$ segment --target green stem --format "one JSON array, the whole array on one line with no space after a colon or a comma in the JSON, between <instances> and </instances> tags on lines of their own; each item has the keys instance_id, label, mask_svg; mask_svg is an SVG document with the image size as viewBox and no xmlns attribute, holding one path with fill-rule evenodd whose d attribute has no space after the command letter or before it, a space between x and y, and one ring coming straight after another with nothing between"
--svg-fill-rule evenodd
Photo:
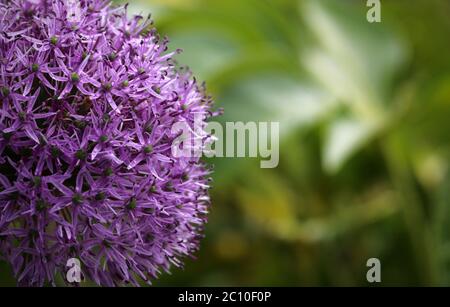
<instances>
[{"instance_id":1,"label":"green stem","mask_svg":"<svg viewBox=\"0 0 450 307\"><path fill-rule=\"evenodd\" d=\"M435 239L430 224L427 220L424 210L424 205L418 194L415 186L414 175L409 157L408 152L404 147L401 139L399 135L395 133L387 136L383 144L383 149L393 183L399 195L399 199L405 223L410 239L413 251L413 255L420 279L420 283L426 286L434 286L439 284L439 262L437 257Z\"/></svg>"}]
</instances>

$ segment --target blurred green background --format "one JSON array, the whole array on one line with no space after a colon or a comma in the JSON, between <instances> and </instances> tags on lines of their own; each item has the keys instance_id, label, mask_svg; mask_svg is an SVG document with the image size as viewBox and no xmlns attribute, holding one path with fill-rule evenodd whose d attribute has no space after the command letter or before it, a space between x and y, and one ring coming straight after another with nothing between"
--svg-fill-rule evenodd
<instances>
[{"instance_id":1,"label":"blurred green background","mask_svg":"<svg viewBox=\"0 0 450 307\"><path fill-rule=\"evenodd\" d=\"M185 51L177 58L180 63L189 65L198 79L206 81L209 91L225 112L219 121L280 121L280 163L276 169L259 169L259 159L212 159L215 169L212 193L213 206L197 260L187 260L185 269L172 269L172 275L165 275L153 284L173 286L366 286L366 261L373 257L380 258L382 285L450 285L450 57L446 54L450 49L450 2L446 0L382 0L382 22L370 24L366 19L366 0L134 0L128 6L131 13L152 13L157 30L171 39L171 49L181 48ZM0 285L15 285L6 265L0 263Z\"/></svg>"}]
</instances>

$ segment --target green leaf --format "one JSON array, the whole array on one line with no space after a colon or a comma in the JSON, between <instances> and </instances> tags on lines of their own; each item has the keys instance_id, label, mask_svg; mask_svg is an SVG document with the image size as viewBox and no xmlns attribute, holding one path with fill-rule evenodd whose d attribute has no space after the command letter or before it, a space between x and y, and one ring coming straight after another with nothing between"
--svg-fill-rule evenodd
<instances>
[{"instance_id":1,"label":"green leaf","mask_svg":"<svg viewBox=\"0 0 450 307\"><path fill-rule=\"evenodd\" d=\"M328 129L325 139L325 143L323 151L323 166L326 171L330 173L334 173L338 171L351 155L355 149L361 147L370 137L375 132L377 127L367 122L361 121L355 118L346 118L333 121L328 128Z\"/></svg>"},{"instance_id":2,"label":"green leaf","mask_svg":"<svg viewBox=\"0 0 450 307\"><path fill-rule=\"evenodd\" d=\"M365 13L367 9L364 5L354 6L342 1L316 0L312 1L302 1L305 21L318 43L315 47L305 50L301 55L305 67L328 92L346 105L352 114L351 122L339 122L330 124L324 147L324 164L327 171L336 173L347 159L353 154L359 150L366 140L378 132L387 124L386 119L391 110L390 103L390 93L393 86L393 79L408 57L406 50L398 38L386 31L383 25L375 25L367 22Z\"/></svg>"}]
</instances>

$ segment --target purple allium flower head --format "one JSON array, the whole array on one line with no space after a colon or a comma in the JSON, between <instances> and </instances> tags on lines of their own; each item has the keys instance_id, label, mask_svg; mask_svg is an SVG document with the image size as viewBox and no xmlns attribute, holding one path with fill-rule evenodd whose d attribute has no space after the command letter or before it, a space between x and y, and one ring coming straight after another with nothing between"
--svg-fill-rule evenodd
<instances>
[{"instance_id":1,"label":"purple allium flower head","mask_svg":"<svg viewBox=\"0 0 450 307\"><path fill-rule=\"evenodd\" d=\"M80 259L83 275L100 285L111 286L150 280L173 265L180 266L183 256L191 256L198 246L209 205L208 191L209 171L197 157L175 158L170 149L176 136L170 130L175 122L193 123L195 116L200 116L204 123L211 115L211 100L186 70L176 68L171 53L167 53L167 40L159 38L150 21L139 16L127 18L126 7L114 7L106 0L0 0L0 256L10 263L20 285L33 286L53 284L57 273L66 278L66 262L72 258Z\"/></svg>"}]
</instances>

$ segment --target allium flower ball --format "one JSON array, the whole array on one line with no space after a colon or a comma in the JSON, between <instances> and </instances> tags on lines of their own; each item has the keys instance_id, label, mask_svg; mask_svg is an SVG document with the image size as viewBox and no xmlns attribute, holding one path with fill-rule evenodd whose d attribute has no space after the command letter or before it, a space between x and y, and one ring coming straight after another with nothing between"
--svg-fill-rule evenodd
<instances>
[{"instance_id":1,"label":"allium flower ball","mask_svg":"<svg viewBox=\"0 0 450 307\"><path fill-rule=\"evenodd\" d=\"M203 123L211 116L211 100L186 70L177 67L172 59L174 53L167 52L167 40L159 38L149 20L139 16L127 18L126 7L115 7L107 0L84 0L0 0L0 256L10 263L19 285L38 286L54 283L58 274L66 281L68 259L80 260L83 277L103 286L147 283L172 266L181 266L183 258L197 251L209 206L208 190L209 170L197 157L174 157L171 148L176 135L171 128L177 122L193 123L195 117L201 116Z\"/></svg>"}]
</instances>

